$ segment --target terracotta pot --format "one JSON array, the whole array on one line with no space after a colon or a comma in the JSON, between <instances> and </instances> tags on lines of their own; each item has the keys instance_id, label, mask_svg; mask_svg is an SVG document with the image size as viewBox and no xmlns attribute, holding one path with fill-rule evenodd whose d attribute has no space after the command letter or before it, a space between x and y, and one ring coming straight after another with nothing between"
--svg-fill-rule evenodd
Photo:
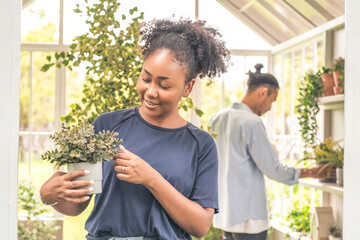
<instances>
[{"instance_id":1,"label":"terracotta pot","mask_svg":"<svg viewBox=\"0 0 360 240\"><path fill-rule=\"evenodd\" d=\"M329 96L334 95L334 87L331 88L323 89L323 96Z\"/></svg>"},{"instance_id":2,"label":"terracotta pot","mask_svg":"<svg viewBox=\"0 0 360 240\"><path fill-rule=\"evenodd\" d=\"M335 95L342 94L344 94L344 87L340 86L336 87L333 87L333 91Z\"/></svg>"},{"instance_id":3,"label":"terracotta pot","mask_svg":"<svg viewBox=\"0 0 360 240\"><path fill-rule=\"evenodd\" d=\"M339 77L344 75L338 70L339 71L333 72L333 75L335 86L343 86L343 80L340 80Z\"/></svg>"},{"instance_id":4,"label":"terracotta pot","mask_svg":"<svg viewBox=\"0 0 360 240\"><path fill-rule=\"evenodd\" d=\"M332 72L330 73L323 73L322 76L323 83L324 85L324 89L326 89L333 88L335 85L334 77Z\"/></svg>"}]
</instances>

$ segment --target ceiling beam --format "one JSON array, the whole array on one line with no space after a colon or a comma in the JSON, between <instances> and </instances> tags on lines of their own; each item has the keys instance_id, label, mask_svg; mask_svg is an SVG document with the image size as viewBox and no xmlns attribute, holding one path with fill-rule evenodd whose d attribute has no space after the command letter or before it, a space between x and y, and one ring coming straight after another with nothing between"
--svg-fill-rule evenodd
<instances>
[{"instance_id":1,"label":"ceiling beam","mask_svg":"<svg viewBox=\"0 0 360 240\"><path fill-rule=\"evenodd\" d=\"M250 19L244 14L229 0L217 0L221 5L236 17L252 30L271 45L273 46L278 44L281 42L275 38L257 24Z\"/></svg>"},{"instance_id":2,"label":"ceiling beam","mask_svg":"<svg viewBox=\"0 0 360 240\"><path fill-rule=\"evenodd\" d=\"M34 2L36 0L22 0L22 9L25 9L26 8Z\"/></svg>"},{"instance_id":3,"label":"ceiling beam","mask_svg":"<svg viewBox=\"0 0 360 240\"><path fill-rule=\"evenodd\" d=\"M290 12L290 11L294 14L298 15L304 24L311 28L317 27L316 24L315 24L300 12L289 3L289 2L285 0L283 1L278 2L280 5L288 11Z\"/></svg>"},{"instance_id":4,"label":"ceiling beam","mask_svg":"<svg viewBox=\"0 0 360 240\"><path fill-rule=\"evenodd\" d=\"M258 0L258 3L274 16L282 23L291 31L297 35L301 34L302 32L298 27L293 24L286 18L281 14L273 7L265 1L263 0Z\"/></svg>"},{"instance_id":5,"label":"ceiling beam","mask_svg":"<svg viewBox=\"0 0 360 240\"><path fill-rule=\"evenodd\" d=\"M333 15L320 5L317 1L313 0L304 0L308 3L309 3L311 7L312 7L324 17L329 21L335 18Z\"/></svg>"}]
</instances>

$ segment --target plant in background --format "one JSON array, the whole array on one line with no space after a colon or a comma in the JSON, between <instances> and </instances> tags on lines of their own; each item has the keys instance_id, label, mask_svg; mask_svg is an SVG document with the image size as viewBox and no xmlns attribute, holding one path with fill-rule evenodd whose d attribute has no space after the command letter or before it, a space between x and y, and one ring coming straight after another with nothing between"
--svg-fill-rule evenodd
<instances>
[{"instance_id":1,"label":"plant in background","mask_svg":"<svg viewBox=\"0 0 360 240\"><path fill-rule=\"evenodd\" d=\"M335 88L333 89L337 92L335 93L344 93L344 75L345 59L341 57L338 58L333 61L333 73L335 84Z\"/></svg>"},{"instance_id":2,"label":"plant in background","mask_svg":"<svg viewBox=\"0 0 360 240\"><path fill-rule=\"evenodd\" d=\"M316 73L309 71L304 77L304 81L302 81L299 92L300 96L298 99L298 105L296 106L296 110L299 114L298 120L301 128L300 130L303 141L306 148L313 147L316 143L316 139L318 127L316 116L319 111L319 107L317 103L319 97L323 96L322 95L323 84L320 70Z\"/></svg>"},{"instance_id":3,"label":"plant in background","mask_svg":"<svg viewBox=\"0 0 360 240\"><path fill-rule=\"evenodd\" d=\"M290 223L289 226L293 231L302 233L306 234L310 232L310 208L309 204L304 205L301 209L300 207L299 209L298 204L294 204L294 208L290 213L287 218L288 222Z\"/></svg>"},{"instance_id":4,"label":"plant in background","mask_svg":"<svg viewBox=\"0 0 360 240\"><path fill-rule=\"evenodd\" d=\"M62 51L54 54L54 58L51 56L47 56L48 63L43 66L41 70L45 72L54 66L59 68L63 66L71 70L81 64L86 64L86 80L82 91L83 95L81 103L75 103L71 105L71 110L66 116L62 116L61 120L67 123L76 122L83 117L87 118L90 123L94 121L96 117L105 112L113 111L138 106L140 103L136 87L137 80L141 70L143 62L139 44L140 33L139 29L144 13L136 14L138 10L137 7L129 10L129 14L121 14L121 22L117 20L115 16L119 14L121 3L117 0L100 0L99 2L85 8L84 10L78 3L74 13L83 14L85 11L87 18L86 23L89 27L89 31L85 34L75 37L71 45L69 52ZM187 100L181 101L179 107L185 110L194 109L196 114L201 117L202 111L194 107L190 98ZM87 6L88 1L84 0Z\"/></svg>"},{"instance_id":5,"label":"plant in background","mask_svg":"<svg viewBox=\"0 0 360 240\"><path fill-rule=\"evenodd\" d=\"M316 162L317 164L321 164L325 165L321 168L320 172L324 170L325 169L331 169L332 167L336 167L341 169L343 168L344 160L344 148L338 143L342 141L342 140L337 141L333 141L333 139L332 138L328 138L324 140L325 141L313 147L313 152L307 153L306 153L304 157L301 161L306 160L312 160Z\"/></svg>"},{"instance_id":6,"label":"plant in background","mask_svg":"<svg viewBox=\"0 0 360 240\"><path fill-rule=\"evenodd\" d=\"M22 220L21 217L18 221L18 240L35 240L42 239L51 240L56 239L55 233L60 229L56 224L56 219L46 221L39 219L42 214L50 212L50 208L43 205L40 199L38 192L34 188L30 181L23 181L18 186L18 208L20 213L24 212L26 214Z\"/></svg>"},{"instance_id":7,"label":"plant in background","mask_svg":"<svg viewBox=\"0 0 360 240\"><path fill-rule=\"evenodd\" d=\"M104 161L111 159L113 155L117 153L116 145L122 142L115 137L119 134L114 132L104 131L95 134L93 126L84 119L79 124L70 126L62 125L62 130L50 136L58 147L54 150L49 150L42 155L41 158L51 163L55 163L55 167L59 167L65 164L83 162L94 163Z\"/></svg>"}]
</instances>

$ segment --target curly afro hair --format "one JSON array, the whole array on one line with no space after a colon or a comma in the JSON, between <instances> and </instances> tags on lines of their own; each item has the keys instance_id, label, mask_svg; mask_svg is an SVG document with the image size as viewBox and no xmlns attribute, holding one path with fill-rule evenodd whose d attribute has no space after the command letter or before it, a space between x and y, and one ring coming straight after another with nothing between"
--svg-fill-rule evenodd
<instances>
[{"instance_id":1,"label":"curly afro hair","mask_svg":"<svg viewBox=\"0 0 360 240\"><path fill-rule=\"evenodd\" d=\"M169 50L180 64L184 66L187 71L186 82L198 76L201 78L207 76L211 78L226 72L230 58L230 51L225 47L225 43L220 39L222 36L217 30L209 26L207 26L205 21L193 21L182 18L178 20L170 19L154 20L145 25L141 31L141 40L144 44L142 48L142 53L145 59L159 49L165 49Z\"/></svg>"}]
</instances>

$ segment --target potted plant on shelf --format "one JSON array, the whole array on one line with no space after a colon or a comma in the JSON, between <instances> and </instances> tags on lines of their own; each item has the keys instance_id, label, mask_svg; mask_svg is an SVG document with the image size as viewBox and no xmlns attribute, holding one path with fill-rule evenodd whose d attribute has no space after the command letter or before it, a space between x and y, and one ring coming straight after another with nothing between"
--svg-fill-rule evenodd
<instances>
[{"instance_id":1,"label":"potted plant on shelf","mask_svg":"<svg viewBox=\"0 0 360 240\"><path fill-rule=\"evenodd\" d=\"M330 233L329 238L329 240L341 240L342 235L342 231L340 227L336 226L331 226L329 229Z\"/></svg>"},{"instance_id":2,"label":"potted plant on shelf","mask_svg":"<svg viewBox=\"0 0 360 240\"><path fill-rule=\"evenodd\" d=\"M333 74L335 86L334 87L334 93L337 94L343 94L344 92L344 70L345 62L344 58L340 57L336 59L335 58L333 65Z\"/></svg>"},{"instance_id":3,"label":"potted plant on shelf","mask_svg":"<svg viewBox=\"0 0 360 240\"><path fill-rule=\"evenodd\" d=\"M57 148L53 150L50 150L41 155L41 158L51 163L55 163L55 167L59 167L66 164L69 172L79 169L85 169L90 171L88 175L75 178L74 180L88 179L94 181L92 194L101 193L102 187L102 161L108 160L119 151L115 147L123 141L116 139L117 133L106 131L108 132L103 131L95 134L93 126L85 120L83 118L80 123L75 125L69 126L62 125L60 132L56 132L54 135L50 135L50 138L53 139Z\"/></svg>"},{"instance_id":4,"label":"potted plant on shelf","mask_svg":"<svg viewBox=\"0 0 360 240\"><path fill-rule=\"evenodd\" d=\"M318 165L324 166L320 170L320 172L327 171L327 174L325 178L320 179L320 182L335 183L337 180L336 169L342 169L344 162L344 148L340 146L339 141L333 141L332 138L327 138L323 142L319 144L314 147L312 152L307 152L304 157L301 161L308 160L313 160Z\"/></svg>"},{"instance_id":5,"label":"potted plant on shelf","mask_svg":"<svg viewBox=\"0 0 360 240\"><path fill-rule=\"evenodd\" d=\"M334 91L335 83L333 73L331 68L322 67L322 80L324 85L323 92L323 96L329 96L334 95Z\"/></svg>"},{"instance_id":6,"label":"potted plant on shelf","mask_svg":"<svg viewBox=\"0 0 360 240\"><path fill-rule=\"evenodd\" d=\"M321 72L313 73L312 71L308 71L305 75L300 87L299 92L298 105L296 106L296 110L299 114L298 118L299 122L301 135L304 141L306 148L313 147L316 143L316 138L318 126L316 116L319 111L318 98L322 96L323 83L321 76Z\"/></svg>"}]
</instances>

